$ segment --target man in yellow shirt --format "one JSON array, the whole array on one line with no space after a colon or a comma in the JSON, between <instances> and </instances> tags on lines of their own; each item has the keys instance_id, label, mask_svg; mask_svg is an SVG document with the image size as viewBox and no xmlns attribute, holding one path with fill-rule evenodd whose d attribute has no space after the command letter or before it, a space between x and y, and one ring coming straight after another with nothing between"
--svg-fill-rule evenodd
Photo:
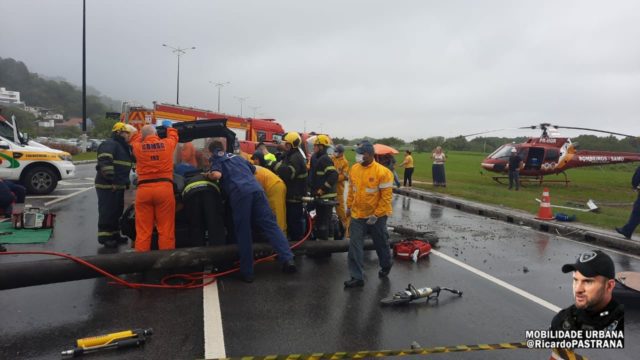
<instances>
[{"instance_id":1,"label":"man in yellow shirt","mask_svg":"<svg viewBox=\"0 0 640 360\"><path fill-rule=\"evenodd\" d=\"M335 148L335 154L332 159L335 167L338 173L338 180L336 188L337 194L337 203L336 212L345 230L345 238L348 234L349 219L346 215L345 208L345 199L344 195L345 185L349 179L349 163L344 154L344 145L338 144Z\"/></svg>"},{"instance_id":2,"label":"man in yellow shirt","mask_svg":"<svg viewBox=\"0 0 640 360\"><path fill-rule=\"evenodd\" d=\"M276 217L277 223L279 227L286 236L287 231L286 214L286 184L274 173L266 168L256 165L256 170L254 175L266 194L269 205Z\"/></svg>"},{"instance_id":3,"label":"man in yellow shirt","mask_svg":"<svg viewBox=\"0 0 640 360\"><path fill-rule=\"evenodd\" d=\"M364 237L367 231L371 234L376 250L381 268L377 276L382 278L388 275L392 266L392 262L386 226L388 216L392 214L391 202L392 198L393 176L390 170L375 161L373 145L364 141L356 150L356 161L351 170L346 215L351 217L349 250L348 255L348 265L351 278L343 283L346 288L360 287L364 286Z\"/></svg>"}]
</instances>

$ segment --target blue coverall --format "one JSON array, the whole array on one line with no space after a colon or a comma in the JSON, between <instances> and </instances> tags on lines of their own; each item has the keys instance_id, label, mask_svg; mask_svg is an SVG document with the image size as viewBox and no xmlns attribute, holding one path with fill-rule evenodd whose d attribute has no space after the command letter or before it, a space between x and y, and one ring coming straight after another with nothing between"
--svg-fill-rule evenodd
<instances>
[{"instance_id":1,"label":"blue coverall","mask_svg":"<svg viewBox=\"0 0 640 360\"><path fill-rule=\"evenodd\" d=\"M634 203L632 211L628 221L621 229L621 233L625 236L630 238L636 228L640 223L640 167L638 167L635 172L632 179L632 185L635 190L639 192L637 197Z\"/></svg>"},{"instance_id":2,"label":"blue coverall","mask_svg":"<svg viewBox=\"0 0 640 360\"><path fill-rule=\"evenodd\" d=\"M252 228L262 231L278 255L278 262L285 263L293 259L293 255L289 247L289 243L277 224L276 218L269 206L268 201L262 188L253 175L255 171L255 167L243 158L229 153L219 152L210 159L212 171L219 171L222 175L220 183L229 200L232 213L235 234L238 244L240 260L240 271L243 276L253 276L253 251Z\"/></svg>"}]
</instances>

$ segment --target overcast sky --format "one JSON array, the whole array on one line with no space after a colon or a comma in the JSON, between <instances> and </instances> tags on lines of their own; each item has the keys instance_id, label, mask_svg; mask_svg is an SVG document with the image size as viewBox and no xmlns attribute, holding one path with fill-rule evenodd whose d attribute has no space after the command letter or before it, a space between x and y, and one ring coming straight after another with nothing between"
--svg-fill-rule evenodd
<instances>
[{"instance_id":1,"label":"overcast sky","mask_svg":"<svg viewBox=\"0 0 640 360\"><path fill-rule=\"evenodd\" d=\"M197 47L181 58L180 104L216 110L218 90L208 82L232 82L222 89L221 111L239 115L240 103L235 97L247 97L242 113L259 116L276 118L288 129L325 131L335 136L352 138L366 135L374 137L395 136L408 140L439 135L452 136L486 130L550 122L563 125L601 128L640 136L640 1L422 1L272 1L87 0L87 83L111 97L151 106L153 101L175 103L177 58L163 43L178 47ZM0 57L11 57L26 63L30 70L49 76L60 76L81 85L82 0L0 0L3 28L0 32ZM506 132L498 136L535 134Z\"/></svg>"}]
</instances>

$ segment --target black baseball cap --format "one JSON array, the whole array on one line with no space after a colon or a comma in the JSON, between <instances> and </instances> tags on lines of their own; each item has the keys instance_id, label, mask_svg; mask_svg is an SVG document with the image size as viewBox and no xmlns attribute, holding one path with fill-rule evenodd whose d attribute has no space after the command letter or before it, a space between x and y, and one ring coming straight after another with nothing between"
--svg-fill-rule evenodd
<instances>
[{"instance_id":1,"label":"black baseball cap","mask_svg":"<svg viewBox=\"0 0 640 360\"><path fill-rule=\"evenodd\" d=\"M573 271L578 271L583 275L587 277L593 277L600 275L610 279L615 279L615 269L614 264L610 256L599 250L590 251L580 254L575 264L566 264L561 267L564 274Z\"/></svg>"},{"instance_id":2,"label":"black baseball cap","mask_svg":"<svg viewBox=\"0 0 640 360\"><path fill-rule=\"evenodd\" d=\"M372 144L368 142L362 142L359 147L356 148L356 153L361 154L367 153L373 155L376 153Z\"/></svg>"}]
</instances>

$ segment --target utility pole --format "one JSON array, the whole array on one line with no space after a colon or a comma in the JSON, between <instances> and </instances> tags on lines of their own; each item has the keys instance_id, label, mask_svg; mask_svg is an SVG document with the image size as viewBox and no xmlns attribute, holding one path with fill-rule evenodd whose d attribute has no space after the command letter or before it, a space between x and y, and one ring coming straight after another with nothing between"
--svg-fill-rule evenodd
<instances>
[{"instance_id":1,"label":"utility pole","mask_svg":"<svg viewBox=\"0 0 640 360\"><path fill-rule=\"evenodd\" d=\"M197 47L185 48L173 47L166 44L162 44L162 46L170 48L174 54L176 54L178 59L177 64L177 87L176 104L179 105L179 98L180 78L180 56L186 54L187 49L188 50L195 50L196 48Z\"/></svg>"},{"instance_id":2,"label":"utility pole","mask_svg":"<svg viewBox=\"0 0 640 360\"><path fill-rule=\"evenodd\" d=\"M253 111L253 118L257 117L256 116L257 109L262 108L259 106L250 106L250 107Z\"/></svg>"},{"instance_id":3,"label":"utility pole","mask_svg":"<svg viewBox=\"0 0 640 360\"><path fill-rule=\"evenodd\" d=\"M240 103L240 117L244 116L243 115L243 103L249 98L247 97L235 97Z\"/></svg>"},{"instance_id":4,"label":"utility pole","mask_svg":"<svg viewBox=\"0 0 640 360\"><path fill-rule=\"evenodd\" d=\"M211 81L209 81L209 82L218 88L217 107L217 112L220 113L220 96L221 88L225 86L226 85L230 84L230 82L219 83L215 83Z\"/></svg>"},{"instance_id":5,"label":"utility pole","mask_svg":"<svg viewBox=\"0 0 640 360\"><path fill-rule=\"evenodd\" d=\"M83 26L82 49L82 125L81 146L82 147L81 152L85 152L87 145L87 118L86 95L86 0L83 0ZM55 123L54 126L55 129Z\"/></svg>"}]
</instances>

